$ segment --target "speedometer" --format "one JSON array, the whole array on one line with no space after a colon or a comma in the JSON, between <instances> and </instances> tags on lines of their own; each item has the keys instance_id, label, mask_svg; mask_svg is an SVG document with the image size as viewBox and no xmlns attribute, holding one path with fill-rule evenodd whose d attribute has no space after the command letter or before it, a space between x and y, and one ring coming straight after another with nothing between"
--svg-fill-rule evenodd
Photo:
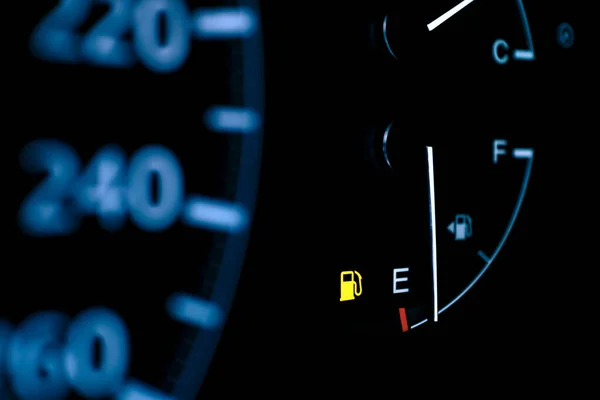
<instances>
[{"instance_id":1,"label":"speedometer","mask_svg":"<svg viewBox=\"0 0 600 400\"><path fill-rule=\"evenodd\" d=\"M21 117L14 160L16 179L14 258L18 260L9 279L2 279L0 344L2 395L24 400L80 398L161 399L193 399L200 388L229 311L244 258L255 202L260 164L263 99L261 21L257 1L107 0L36 1L28 10L28 36L21 44L30 51L21 68L29 77L20 85L27 98L19 97Z\"/></svg>"}]
</instances>

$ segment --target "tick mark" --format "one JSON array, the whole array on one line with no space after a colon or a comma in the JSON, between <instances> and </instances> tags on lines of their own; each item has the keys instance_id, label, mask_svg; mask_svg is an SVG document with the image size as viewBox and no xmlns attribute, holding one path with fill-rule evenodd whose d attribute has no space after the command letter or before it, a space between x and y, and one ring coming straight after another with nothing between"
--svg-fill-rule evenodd
<instances>
[{"instance_id":1,"label":"tick mark","mask_svg":"<svg viewBox=\"0 0 600 400\"><path fill-rule=\"evenodd\" d=\"M229 40L239 38L246 38L251 36L256 32L258 24L258 19L252 9L241 7L237 8L200 9L195 11L193 17L193 26L196 37L200 39L213 40Z\"/></svg>"},{"instance_id":2,"label":"tick mark","mask_svg":"<svg viewBox=\"0 0 600 400\"><path fill-rule=\"evenodd\" d=\"M223 316L220 307L215 303L197 298L193 296L185 294L175 294L170 297L167 302L167 311L173 319L186 324L206 329L213 329L219 327L223 322Z\"/></svg>"},{"instance_id":3,"label":"tick mark","mask_svg":"<svg viewBox=\"0 0 600 400\"><path fill-rule=\"evenodd\" d=\"M207 110L204 116L204 120L207 128L217 133L238 134L250 134L254 133L260 128L261 122L260 116L256 113L246 108L227 106L215 106Z\"/></svg>"},{"instance_id":4,"label":"tick mark","mask_svg":"<svg viewBox=\"0 0 600 400\"><path fill-rule=\"evenodd\" d=\"M530 159L533 157L533 153L534 153L533 149L521 148L517 148L513 150L513 157L516 159Z\"/></svg>"},{"instance_id":5,"label":"tick mark","mask_svg":"<svg viewBox=\"0 0 600 400\"><path fill-rule=\"evenodd\" d=\"M221 232L230 233L239 233L243 231L248 227L249 221L249 217L244 208L240 205L216 199L209 198L195 195L189 198L185 206L183 217L183 222L189 226Z\"/></svg>"},{"instance_id":6,"label":"tick mark","mask_svg":"<svg viewBox=\"0 0 600 400\"><path fill-rule=\"evenodd\" d=\"M399 312L402 329L402 332L405 332L409 330L408 323L406 313L406 309L404 308L399 308Z\"/></svg>"},{"instance_id":7,"label":"tick mark","mask_svg":"<svg viewBox=\"0 0 600 400\"><path fill-rule=\"evenodd\" d=\"M484 253L481 250L476 253L487 263L490 263L491 261L489 257Z\"/></svg>"}]
</instances>

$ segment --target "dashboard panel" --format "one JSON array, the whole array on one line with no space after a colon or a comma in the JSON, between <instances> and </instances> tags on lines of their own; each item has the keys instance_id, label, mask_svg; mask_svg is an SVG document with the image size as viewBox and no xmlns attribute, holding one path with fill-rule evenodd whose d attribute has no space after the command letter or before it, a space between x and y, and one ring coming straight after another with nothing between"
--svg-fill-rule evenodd
<instances>
[{"instance_id":1,"label":"dashboard panel","mask_svg":"<svg viewBox=\"0 0 600 400\"><path fill-rule=\"evenodd\" d=\"M267 85L267 94L293 100L269 105L273 135L265 135L265 165L285 165L285 169L263 170L257 212L260 219L247 260L254 268L245 269L227 331L219 348L224 357L213 364L215 380L229 372L262 393L263 371L300 386L304 375L283 372L306 360L311 363L310 383L352 395L354 387L368 387L389 374L404 377L399 384L420 388L428 361L440 363L432 377L456 379L457 388L470 386L470 376L482 377L502 359L524 374L529 367L551 372L557 357L584 351L589 344L593 283L573 271L589 271L589 237L584 228L592 219L585 204L595 198L589 184L594 161L583 154L589 145L587 132L594 110L593 101L578 99L578 93L595 86L595 66L589 50L591 42L582 3L523 1L535 50L535 60L510 60L501 65L494 57L494 43L501 38L518 50L528 45L518 2L508 1L496 14L494 6L474 2L462 10L461 24L430 32L426 26L436 18L423 1L414 7L396 2L351 3L323 2L294 11L296 24L287 23L285 9L270 8L279 18L271 18L271 29L287 33L275 42L267 42L267 66L277 62L277 69L268 71L273 80L287 85ZM530 177L518 214L500 252L472 287L434 322L403 332L401 308L409 309L412 303L431 305L433 296L401 300L394 292L394 269L411 267L407 253L419 251L425 266L431 257L427 148L430 144L442 165L434 171L441 217L437 232L451 258L439 264L451 278L438 283L456 297L477 277L488 263L477 253L481 251L489 259L502 239L520 196L528 160L514 159L514 146L494 164L495 142L503 139L517 147L534 149ZM406 5L406 22L416 35L404 34L404 60L391 57L381 34L387 9L401 15ZM411 154L398 155L401 177L395 177L382 154L383 135L393 121ZM472 238L454 242L449 228L461 207L468 216L469 209L480 209L483 220L472 220ZM362 294L342 303L341 273L355 271L362 275ZM557 33L565 20L572 26L575 38L570 48L562 47ZM433 2L440 16L458 2ZM267 359L270 367L251 373L256 359ZM435 51L428 53L427 33L441 33L433 44ZM453 169L465 171L466 181L452 180ZM453 246L463 246L467 263L463 263ZM452 365L458 358L465 361L462 371ZM360 292L357 274L350 290ZM241 360L238 367L231 366L230 359ZM477 27L485 27L486 35L480 35ZM343 371L337 381L332 371ZM490 375L491 384L502 378ZM412 337L435 338L423 342ZM507 166L513 176L503 175ZM548 341L557 345L549 351Z\"/></svg>"},{"instance_id":2,"label":"dashboard panel","mask_svg":"<svg viewBox=\"0 0 600 400\"><path fill-rule=\"evenodd\" d=\"M289 266L278 268L276 276L270 267L247 270L249 282L269 282L271 290L263 294L250 289L240 299L279 299L304 318L320 318L330 332L349 333L355 330L347 322L388 303L381 329L361 322L367 333L403 334L398 308L404 305L432 303L431 199L427 147L432 147L435 183L438 261L440 292L438 311L446 306L485 270L474 285L447 310L449 316L437 329L453 324L453 307L474 309L474 326L487 318L482 308L522 301L501 294L506 287L523 287L523 295L547 291L543 284L533 290L530 279L550 279L551 274L539 274L568 249L572 240L559 232L574 230L583 219L563 216L563 208L579 214L575 205L584 189L587 161L577 153L592 110L590 104L575 100L576 93L592 83L593 67L585 50L589 43L578 3L544 2L503 2L497 11L492 1L480 6L476 1L430 32L426 25L434 20L428 6L405 7L394 2L376 2L340 7L335 3L297 13L296 24L286 28L284 39L270 45L279 63L273 81L283 74L289 85L269 88L274 97L285 93L295 100L271 106L273 129L283 133L265 137L265 162L285 166L285 170L264 170L261 185L266 194L259 201L258 213L264 216L264 230L256 236L257 246ZM382 33L385 16L407 14L408 33L415 26L412 40L403 35L405 59L399 60L387 50ZM394 269L422 263L425 277L415 275L414 298L400 299L403 293L394 293ZM351 301L341 301L340 274L356 270ZM494 43L500 39L516 45L506 63L497 61ZM571 47L565 48L558 36L564 26L561 21L570 21L574 39ZM527 31L534 42L534 59L514 59L514 50L527 49ZM468 313L456 311L456 318L469 325ZM430 2L441 10L453 2ZM301 32L299 27L310 21L312 30ZM522 10L529 10L525 32ZM285 222L271 216L289 214ZM426 33L440 34L429 42ZM450 57L447 63L433 59ZM463 23L451 25L455 17ZM455 225L466 227L460 233ZM286 232L281 237L271 232Z\"/></svg>"},{"instance_id":3,"label":"dashboard panel","mask_svg":"<svg viewBox=\"0 0 600 400\"><path fill-rule=\"evenodd\" d=\"M336 388L331 371L345 365L368 386L369 374L402 355L406 364L393 366L403 374L447 338L464 339L456 356L487 366L484 355L499 354L497 341L520 340L535 351L544 340L562 340L573 329L583 338L588 332L593 262L584 232L589 229L593 189L593 89L596 74L590 30L582 2L521 0L298 2L140 0L136 1L47 0L24 13L19 74L24 77L11 109L21 131L11 142L13 238L8 252L20 262L2 280L3 315L0 321L1 399L22 400L110 398L155 400L234 396L242 385L247 393L281 393L275 383ZM377 347L384 342L395 349L388 354ZM311 372L297 373L296 368L311 363Z\"/></svg>"}]
</instances>

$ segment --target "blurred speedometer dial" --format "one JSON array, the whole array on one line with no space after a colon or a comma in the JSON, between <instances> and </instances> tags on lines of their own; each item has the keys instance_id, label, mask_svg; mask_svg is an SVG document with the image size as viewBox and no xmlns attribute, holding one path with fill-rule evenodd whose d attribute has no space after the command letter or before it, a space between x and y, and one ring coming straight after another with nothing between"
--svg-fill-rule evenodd
<instances>
[{"instance_id":1,"label":"blurred speedometer dial","mask_svg":"<svg viewBox=\"0 0 600 400\"><path fill-rule=\"evenodd\" d=\"M14 161L16 177L14 267L1 281L0 366L2 397L29 400L85 398L134 400L193 399L200 388L230 308L243 261L253 214L260 163L263 93L261 22L257 1L109 0L38 1L29 5L27 44L30 52L21 67L29 78L22 85L21 117Z\"/></svg>"}]
</instances>

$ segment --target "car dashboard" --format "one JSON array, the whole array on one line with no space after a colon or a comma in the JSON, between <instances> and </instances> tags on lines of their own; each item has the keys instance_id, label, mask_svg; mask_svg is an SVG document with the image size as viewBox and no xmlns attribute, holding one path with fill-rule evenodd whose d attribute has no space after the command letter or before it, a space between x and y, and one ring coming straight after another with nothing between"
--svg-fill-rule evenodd
<instances>
[{"instance_id":1,"label":"car dashboard","mask_svg":"<svg viewBox=\"0 0 600 400\"><path fill-rule=\"evenodd\" d=\"M16 261L2 276L0 327L0 400L189 400L246 394L282 395L282 387L337 393L374 385L382 371L415 375L415 381L433 367L433 377L455 375L457 359L478 376L501 361L520 359L532 368L543 369L566 346L581 346L592 331L593 259L592 237L595 172L594 145L597 73L590 24L583 20L593 11L582 2L561 0L286 1L230 0L43 0L28 5L18 16L16 73L8 77L10 134L11 199L9 256ZM528 349L529 355L517 354L518 342ZM548 354L545 343L559 344Z\"/></svg>"}]
</instances>

